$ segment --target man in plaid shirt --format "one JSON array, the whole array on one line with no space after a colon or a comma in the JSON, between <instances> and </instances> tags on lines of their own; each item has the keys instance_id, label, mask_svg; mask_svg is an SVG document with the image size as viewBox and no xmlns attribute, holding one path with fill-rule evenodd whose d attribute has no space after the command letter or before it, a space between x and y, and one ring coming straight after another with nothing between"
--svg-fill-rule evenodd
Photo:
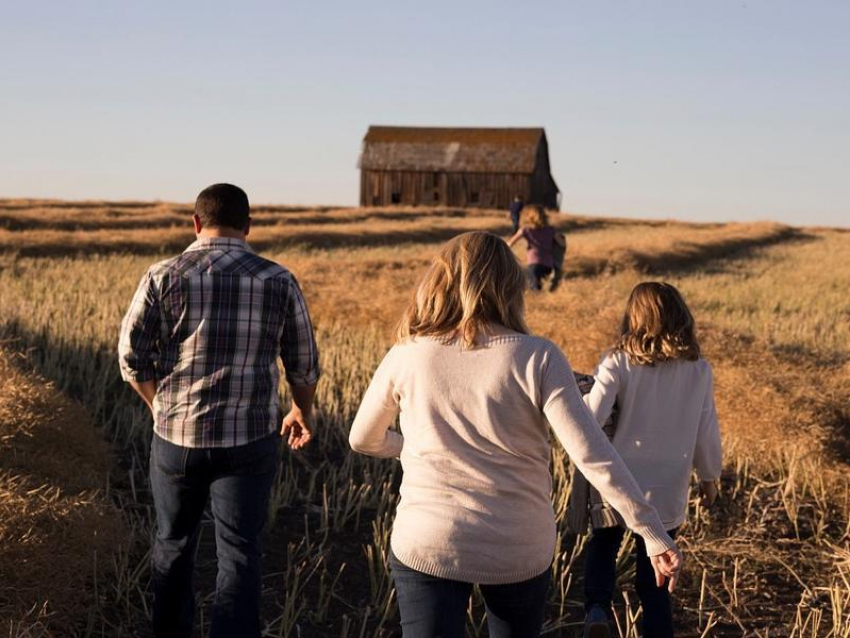
<instances>
[{"instance_id":1,"label":"man in plaid shirt","mask_svg":"<svg viewBox=\"0 0 850 638\"><path fill-rule=\"evenodd\" d=\"M298 282L288 270L255 254L246 243L250 223L248 198L242 189L228 184L216 184L199 193L193 218L197 239L179 256L153 265L142 279L120 329L119 353L121 374L149 406L155 419L149 471L158 527L152 554L154 600L153 621L156 636L191 636L194 616L193 567L201 520L207 501L211 497L218 558L217 590L213 607L211 637L260 637L261 537L277 463L280 435L286 436L292 449L302 448L311 438L311 411L319 369L312 326ZM278 358L282 360L294 404L281 423Z\"/></svg>"}]
</instances>

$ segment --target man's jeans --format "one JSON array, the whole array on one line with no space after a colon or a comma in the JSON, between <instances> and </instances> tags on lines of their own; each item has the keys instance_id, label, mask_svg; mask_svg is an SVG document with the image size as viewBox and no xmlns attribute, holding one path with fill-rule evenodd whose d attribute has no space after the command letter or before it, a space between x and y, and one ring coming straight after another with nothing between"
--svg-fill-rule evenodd
<instances>
[{"instance_id":1,"label":"man's jeans","mask_svg":"<svg viewBox=\"0 0 850 638\"><path fill-rule=\"evenodd\" d=\"M450 580L428 575L405 566L391 552L390 557L390 568L397 594L404 638L464 638L468 603L473 587L472 583ZM549 568L541 574L523 582L499 585L479 585L487 612L489 638L538 638L543 623L547 592L551 575Z\"/></svg>"},{"instance_id":2,"label":"man's jeans","mask_svg":"<svg viewBox=\"0 0 850 638\"><path fill-rule=\"evenodd\" d=\"M587 609L594 605L599 605L610 611L612 602L616 579L616 560L625 531L622 527L595 528L586 548L584 585L585 605ZM655 575L643 539L635 534L635 555L636 565L635 588L643 609L642 629L644 638L668 638L673 636L672 614L669 595L666 586L660 587L656 586ZM671 538L675 538L678 529L667 531Z\"/></svg>"},{"instance_id":3,"label":"man's jeans","mask_svg":"<svg viewBox=\"0 0 850 638\"><path fill-rule=\"evenodd\" d=\"M156 637L178 637L191 636L194 616L193 570L202 516L209 496L215 524L218 570L210 636L216 638L237 636L251 638L260 636L259 608L261 584L261 536L266 519L270 493L277 466L280 436L276 433L249 444L231 448L188 448L175 445L154 434L151 451L150 476L158 528L152 554L153 604L153 623Z\"/></svg>"}]
</instances>

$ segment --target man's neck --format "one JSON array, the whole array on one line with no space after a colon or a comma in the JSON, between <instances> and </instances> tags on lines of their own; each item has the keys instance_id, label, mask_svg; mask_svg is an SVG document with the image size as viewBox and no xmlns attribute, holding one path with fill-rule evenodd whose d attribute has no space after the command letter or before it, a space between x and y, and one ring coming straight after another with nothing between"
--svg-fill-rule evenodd
<instances>
[{"instance_id":1,"label":"man's neck","mask_svg":"<svg viewBox=\"0 0 850 638\"><path fill-rule=\"evenodd\" d=\"M243 241L246 241L246 236L244 232L235 229L221 228L205 228L195 235L199 239L227 238L236 239Z\"/></svg>"}]
</instances>

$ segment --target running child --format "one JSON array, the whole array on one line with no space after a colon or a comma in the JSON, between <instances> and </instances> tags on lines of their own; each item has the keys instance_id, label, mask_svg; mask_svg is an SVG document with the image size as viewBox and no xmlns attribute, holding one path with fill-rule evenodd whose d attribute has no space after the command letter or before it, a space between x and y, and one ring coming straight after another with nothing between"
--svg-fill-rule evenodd
<instances>
[{"instance_id":1,"label":"running child","mask_svg":"<svg viewBox=\"0 0 850 638\"><path fill-rule=\"evenodd\" d=\"M555 257L556 247L559 251L560 268L563 264L563 258L566 248L566 241L564 235L556 230L549 222L547 213L543 207L538 205L526 206L523 210L523 223L513 236L507 240L508 246L512 246L524 237L527 243L526 260L527 264L526 275L531 290L538 291L542 289L542 280L552 274L556 266ZM557 280L553 280L550 290L554 290L560 278L560 272Z\"/></svg>"}]
</instances>

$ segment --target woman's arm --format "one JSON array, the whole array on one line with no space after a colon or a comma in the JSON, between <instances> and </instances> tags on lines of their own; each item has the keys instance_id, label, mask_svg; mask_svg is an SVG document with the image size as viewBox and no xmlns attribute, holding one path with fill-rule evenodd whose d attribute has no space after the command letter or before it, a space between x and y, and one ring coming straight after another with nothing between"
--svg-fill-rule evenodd
<instances>
[{"instance_id":1,"label":"woman's arm","mask_svg":"<svg viewBox=\"0 0 850 638\"><path fill-rule=\"evenodd\" d=\"M394 422L400 411L392 380L391 368L393 351L391 349L378 368L363 398L350 430L349 439L350 446L354 451L368 455L383 458L398 457L402 451L403 439L402 434L389 429Z\"/></svg>"},{"instance_id":2,"label":"woman's arm","mask_svg":"<svg viewBox=\"0 0 850 638\"><path fill-rule=\"evenodd\" d=\"M659 587L668 579L667 588L672 592L678 580L683 558L679 550L667 533L656 511L648 502L626 466L585 405L568 362L558 348L552 347L548 364L544 366L541 392L543 412L571 459L582 474L620 514L628 527L643 538Z\"/></svg>"},{"instance_id":3,"label":"woman's arm","mask_svg":"<svg viewBox=\"0 0 850 638\"><path fill-rule=\"evenodd\" d=\"M521 227L512 237L507 240L508 247L512 247L523 235L524 230Z\"/></svg>"},{"instance_id":4,"label":"woman's arm","mask_svg":"<svg viewBox=\"0 0 850 638\"><path fill-rule=\"evenodd\" d=\"M628 527L643 537L650 556L663 554L669 550L678 551L675 544L667 533L656 511L647 501L628 469L583 402L569 365L562 353L553 346L542 374L542 390L543 412L571 459L586 478L620 514Z\"/></svg>"}]
</instances>

